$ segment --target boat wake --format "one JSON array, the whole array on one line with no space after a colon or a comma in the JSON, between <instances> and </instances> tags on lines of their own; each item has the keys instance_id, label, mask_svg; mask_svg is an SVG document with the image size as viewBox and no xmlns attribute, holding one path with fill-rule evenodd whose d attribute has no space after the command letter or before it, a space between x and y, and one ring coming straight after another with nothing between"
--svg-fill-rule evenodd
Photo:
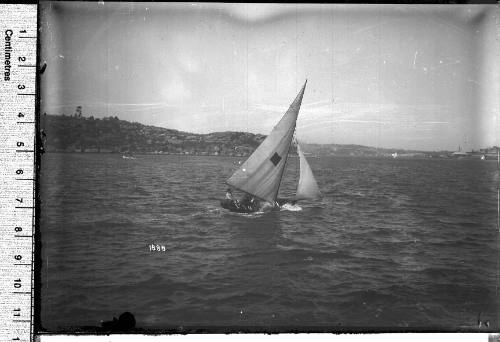
<instances>
[{"instance_id":1,"label":"boat wake","mask_svg":"<svg viewBox=\"0 0 500 342\"><path fill-rule=\"evenodd\" d=\"M241 213L229 211L226 214L228 215L241 217L250 218L256 218L260 217L267 212L263 211L259 211L248 213Z\"/></svg>"},{"instance_id":2,"label":"boat wake","mask_svg":"<svg viewBox=\"0 0 500 342\"><path fill-rule=\"evenodd\" d=\"M281 211L301 211L302 209L303 208L296 204L286 203L285 203L280 208Z\"/></svg>"}]
</instances>

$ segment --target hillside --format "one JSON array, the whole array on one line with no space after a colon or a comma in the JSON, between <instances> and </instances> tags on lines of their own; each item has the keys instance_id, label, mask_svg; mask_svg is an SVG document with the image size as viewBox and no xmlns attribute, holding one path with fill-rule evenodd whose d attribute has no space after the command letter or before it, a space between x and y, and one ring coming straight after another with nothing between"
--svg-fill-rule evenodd
<instances>
[{"instance_id":1,"label":"hillside","mask_svg":"<svg viewBox=\"0 0 500 342\"><path fill-rule=\"evenodd\" d=\"M121 120L116 117L108 117L101 119L90 117L59 115L45 115L41 117L41 128L44 134L44 147L46 152L89 152L112 153L176 153L202 155L216 155L245 156L250 154L262 141L265 137L264 135L239 132L221 132L206 134L197 134L157 127Z\"/></svg>"}]
</instances>

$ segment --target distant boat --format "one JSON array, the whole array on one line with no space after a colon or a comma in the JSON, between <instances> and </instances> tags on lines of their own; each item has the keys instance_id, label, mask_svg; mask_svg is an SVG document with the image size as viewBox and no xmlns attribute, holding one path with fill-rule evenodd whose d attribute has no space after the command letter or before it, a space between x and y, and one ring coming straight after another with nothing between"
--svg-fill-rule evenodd
<instances>
[{"instance_id":1,"label":"distant boat","mask_svg":"<svg viewBox=\"0 0 500 342\"><path fill-rule=\"evenodd\" d=\"M396 152L391 154L392 158L394 158L394 159L398 157L398 153Z\"/></svg>"},{"instance_id":2,"label":"distant boat","mask_svg":"<svg viewBox=\"0 0 500 342\"><path fill-rule=\"evenodd\" d=\"M487 159L485 158L487 157L483 154L484 155L481 155L480 159L483 160Z\"/></svg>"},{"instance_id":3,"label":"distant boat","mask_svg":"<svg viewBox=\"0 0 500 342\"><path fill-rule=\"evenodd\" d=\"M462 151L460 144L459 146L459 150L455 152L454 152L450 155L455 158L463 158L468 156L468 154L466 152Z\"/></svg>"},{"instance_id":4,"label":"distant boat","mask_svg":"<svg viewBox=\"0 0 500 342\"><path fill-rule=\"evenodd\" d=\"M299 200L319 198L321 194L313 173L296 139L295 141L300 161L300 175L296 193L294 199L284 200L277 198L283 176L290 147L293 142L297 119L307 82L307 79L301 90L289 108L267 137L250 156L232 175L225 183L257 199L257 201L250 203L243 203L233 199L226 199L221 201L221 206L232 211L248 213L270 208L274 209L288 202L294 202Z\"/></svg>"},{"instance_id":5,"label":"distant boat","mask_svg":"<svg viewBox=\"0 0 500 342\"><path fill-rule=\"evenodd\" d=\"M137 159L135 157L131 156L122 155L122 158L125 159Z\"/></svg>"}]
</instances>

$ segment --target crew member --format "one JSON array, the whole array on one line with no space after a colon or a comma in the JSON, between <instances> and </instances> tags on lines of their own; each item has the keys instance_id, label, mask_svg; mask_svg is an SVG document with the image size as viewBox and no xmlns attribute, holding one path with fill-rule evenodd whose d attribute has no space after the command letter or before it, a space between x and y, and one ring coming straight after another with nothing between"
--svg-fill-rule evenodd
<instances>
[{"instance_id":1,"label":"crew member","mask_svg":"<svg viewBox=\"0 0 500 342\"><path fill-rule=\"evenodd\" d=\"M226 192L226 196L225 194L226 199L230 200L234 200L233 197L232 192L230 188L228 188Z\"/></svg>"}]
</instances>

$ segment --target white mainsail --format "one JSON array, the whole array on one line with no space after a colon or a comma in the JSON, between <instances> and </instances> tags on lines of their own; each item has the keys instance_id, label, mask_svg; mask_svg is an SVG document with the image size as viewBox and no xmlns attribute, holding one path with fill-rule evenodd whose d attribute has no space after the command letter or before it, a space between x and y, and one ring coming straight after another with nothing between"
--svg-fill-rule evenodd
<instances>
[{"instance_id":1,"label":"white mainsail","mask_svg":"<svg viewBox=\"0 0 500 342\"><path fill-rule=\"evenodd\" d=\"M267 137L261 144L245 162L226 182L228 184L236 188L252 195L256 197L272 203L276 201L288 154L295 130L296 122L307 82L307 79L301 90L282 118Z\"/></svg>"},{"instance_id":2,"label":"white mainsail","mask_svg":"<svg viewBox=\"0 0 500 342\"><path fill-rule=\"evenodd\" d=\"M296 200L305 199L315 199L321 196L318 185L315 179L311 169L303 153L300 148L299 144L297 142L297 151L299 156L300 162L300 172L299 181L295 198Z\"/></svg>"}]
</instances>

